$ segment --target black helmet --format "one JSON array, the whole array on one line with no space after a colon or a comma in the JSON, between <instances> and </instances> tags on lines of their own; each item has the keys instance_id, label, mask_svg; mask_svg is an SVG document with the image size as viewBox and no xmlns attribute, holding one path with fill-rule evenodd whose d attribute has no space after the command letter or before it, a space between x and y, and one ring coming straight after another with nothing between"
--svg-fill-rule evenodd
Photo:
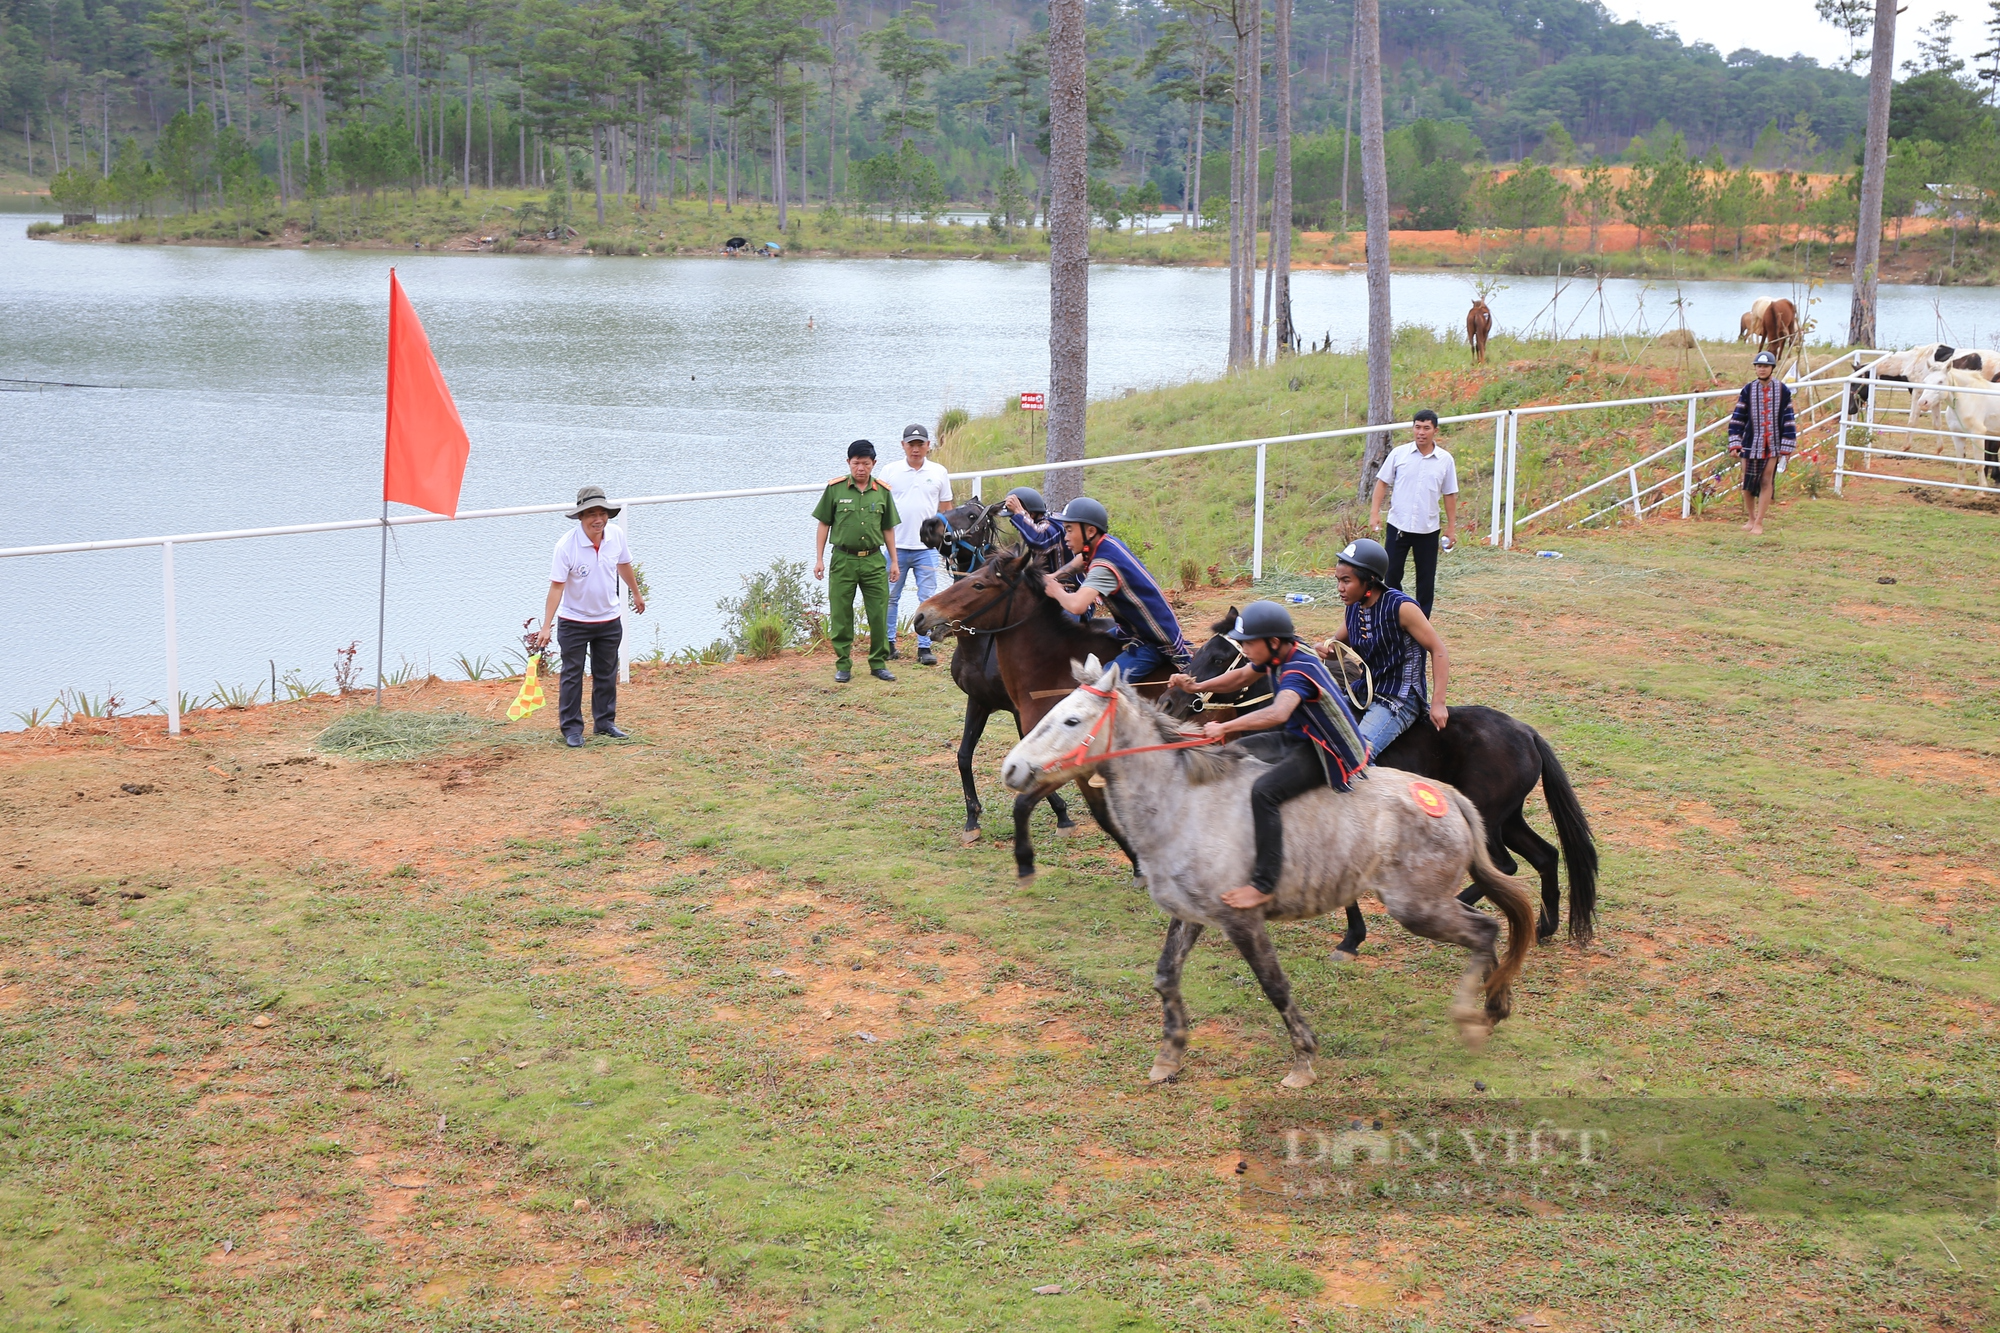
<instances>
[{"instance_id":1,"label":"black helmet","mask_svg":"<svg viewBox=\"0 0 2000 1333\"><path fill-rule=\"evenodd\" d=\"M1281 604L1268 600L1259 600L1247 604L1242 610L1235 628L1225 636L1235 642L1273 638L1296 639L1296 629L1289 613Z\"/></svg>"},{"instance_id":2,"label":"black helmet","mask_svg":"<svg viewBox=\"0 0 2000 1333\"><path fill-rule=\"evenodd\" d=\"M1366 537L1356 539L1339 553L1338 562L1371 574L1377 582L1386 585L1388 579L1390 563L1387 551L1379 542Z\"/></svg>"},{"instance_id":3,"label":"black helmet","mask_svg":"<svg viewBox=\"0 0 2000 1333\"><path fill-rule=\"evenodd\" d=\"M1753 361L1753 367L1769 366L1776 367L1778 358L1771 352L1767 350L1758 352Z\"/></svg>"},{"instance_id":4,"label":"black helmet","mask_svg":"<svg viewBox=\"0 0 2000 1333\"><path fill-rule=\"evenodd\" d=\"M1083 524L1095 527L1101 532L1108 532L1110 527L1108 511L1101 503L1087 497L1079 497L1070 502L1055 518L1058 522Z\"/></svg>"},{"instance_id":5,"label":"black helmet","mask_svg":"<svg viewBox=\"0 0 2000 1333\"><path fill-rule=\"evenodd\" d=\"M1044 515L1047 511L1047 505L1039 491L1027 486L1013 488L1008 494L1012 497L1017 498L1025 510L1034 515Z\"/></svg>"}]
</instances>

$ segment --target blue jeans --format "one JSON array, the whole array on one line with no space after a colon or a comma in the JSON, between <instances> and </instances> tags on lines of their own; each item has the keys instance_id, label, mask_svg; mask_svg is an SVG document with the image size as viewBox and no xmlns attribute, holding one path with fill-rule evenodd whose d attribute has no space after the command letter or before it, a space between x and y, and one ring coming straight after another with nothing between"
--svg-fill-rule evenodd
<instances>
[{"instance_id":1,"label":"blue jeans","mask_svg":"<svg viewBox=\"0 0 2000 1333\"><path fill-rule=\"evenodd\" d=\"M1376 698L1358 721L1358 731L1370 749L1369 759L1371 763L1416 720L1420 708L1418 702Z\"/></svg>"},{"instance_id":2,"label":"blue jeans","mask_svg":"<svg viewBox=\"0 0 2000 1333\"><path fill-rule=\"evenodd\" d=\"M1188 662L1177 661L1165 650L1151 643L1132 642L1110 663L1121 668L1121 680L1134 684L1163 683L1169 672L1186 670Z\"/></svg>"},{"instance_id":3,"label":"blue jeans","mask_svg":"<svg viewBox=\"0 0 2000 1333\"><path fill-rule=\"evenodd\" d=\"M935 595L942 581L943 568L938 551L928 547L913 549L897 548L899 573L891 588L889 596L890 644L894 645L895 626L899 618L899 610L906 584L914 574L919 603ZM931 647L931 641L927 635L919 634L916 642L921 649Z\"/></svg>"}]
</instances>

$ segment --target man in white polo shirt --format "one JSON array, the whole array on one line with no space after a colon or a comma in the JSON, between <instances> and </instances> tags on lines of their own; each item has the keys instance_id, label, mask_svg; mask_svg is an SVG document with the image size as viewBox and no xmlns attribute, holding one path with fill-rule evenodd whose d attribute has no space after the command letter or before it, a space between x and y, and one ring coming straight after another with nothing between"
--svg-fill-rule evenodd
<instances>
[{"instance_id":1,"label":"man in white polo shirt","mask_svg":"<svg viewBox=\"0 0 2000 1333\"><path fill-rule=\"evenodd\" d=\"M567 746L583 745L582 684L586 653L590 660L594 730L600 735L621 739L628 735L615 722L619 649L622 637L620 581L630 588L636 614L646 611L623 531L608 524L620 510L607 504L603 488L589 485L579 490L575 507L568 514L578 525L557 542L553 552L549 590L536 647L546 647L555 624L560 656L559 724Z\"/></svg>"},{"instance_id":2,"label":"man in white polo shirt","mask_svg":"<svg viewBox=\"0 0 2000 1333\"><path fill-rule=\"evenodd\" d=\"M889 657L898 658L894 634L905 584L914 576L919 604L936 594L942 580L942 565L938 552L922 544L921 528L925 519L950 509L952 501L951 482L947 469L927 458L932 445L928 430L922 424L911 424L902 432L903 459L884 464L874 476L890 489L900 521L895 531L898 574L889 595ZM928 635L917 635L917 661L920 666L936 665Z\"/></svg>"},{"instance_id":3,"label":"man in white polo shirt","mask_svg":"<svg viewBox=\"0 0 2000 1333\"><path fill-rule=\"evenodd\" d=\"M1370 530L1381 528L1383 503L1388 500L1388 522L1384 542L1390 561L1388 585L1401 592L1406 555L1415 554L1416 599L1427 620L1431 616L1435 592L1435 577L1441 538L1445 550L1452 549L1451 531L1456 529L1456 499L1459 488L1452 454L1436 445L1438 415L1428 407L1415 413L1412 424L1413 440L1392 450L1380 469L1371 500ZM1440 532L1439 509L1441 500L1445 516L1444 531Z\"/></svg>"}]
</instances>

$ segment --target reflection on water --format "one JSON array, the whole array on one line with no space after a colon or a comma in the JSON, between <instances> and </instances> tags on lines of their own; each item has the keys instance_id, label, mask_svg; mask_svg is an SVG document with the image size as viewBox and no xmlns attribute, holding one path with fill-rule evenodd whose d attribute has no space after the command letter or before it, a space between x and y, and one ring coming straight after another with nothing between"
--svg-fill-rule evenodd
<instances>
[{"instance_id":1,"label":"reflection on water","mask_svg":"<svg viewBox=\"0 0 2000 1333\"><path fill-rule=\"evenodd\" d=\"M473 441L464 508L563 500L585 481L628 495L822 480L840 471L846 441L864 435L885 443L949 405L992 411L1010 393L1047 387L1047 269L1023 262L520 258L405 255L393 258L450 380ZM114 389L0 393L0 454L12 483L0 499L6 545L364 517L379 507L387 253L30 244L20 214L0 225L0 377L108 384ZM193 694L299 667L309 679L329 676L334 648L374 640L377 534L362 532L184 547L176 555L183 690ZM159 551L140 550L8 561L0 569L0 610L18 637L0 663L0 709L37 705L65 685L146 700L163 690ZM540 604L548 550L563 521L546 517L403 529L393 539L388 651L445 670L453 653L499 654ZM630 534L656 594L638 641L671 649L715 637L716 599L737 589L737 575L810 550L809 500L783 497L635 512ZM1216 374L1224 358L1222 271L1121 266L1092 272L1091 385L1100 396ZM1884 289L1882 326L1903 343L1944 335L1970 344L1995 322L1991 293ZM1359 273L1299 273L1294 302L1301 330L1351 345L1365 328L1365 290ZM1451 274L1396 277L1397 322L1457 328L1469 299L1469 280ZM1707 336L1733 336L1737 313L1769 285L1686 285L1689 322ZM1500 329L1547 323L1552 281L1516 278L1493 302ZM1606 318L1628 323L1639 301L1659 320L1673 291L1606 283ZM1595 320L1576 288L1556 304L1557 318ZM1845 289L1832 288L1819 311L1845 319Z\"/></svg>"}]
</instances>

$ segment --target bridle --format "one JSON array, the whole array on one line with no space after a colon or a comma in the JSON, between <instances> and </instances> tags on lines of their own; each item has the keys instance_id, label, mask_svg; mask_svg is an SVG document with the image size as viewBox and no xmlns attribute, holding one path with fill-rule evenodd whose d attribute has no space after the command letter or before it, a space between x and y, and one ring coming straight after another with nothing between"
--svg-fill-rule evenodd
<instances>
[{"instance_id":1,"label":"bridle","mask_svg":"<svg viewBox=\"0 0 2000 1333\"><path fill-rule=\"evenodd\" d=\"M1033 618L1035 611L1032 607L1028 614L1008 624L995 628L987 628L966 624L967 621L983 614L995 607L1009 604L1022 587L1030 562L1025 561L1010 575L996 594L973 609L943 623L953 633L969 636L997 636L1016 628Z\"/></svg>"},{"instance_id":2,"label":"bridle","mask_svg":"<svg viewBox=\"0 0 2000 1333\"><path fill-rule=\"evenodd\" d=\"M1054 777L1091 767L1106 760L1143 753L1197 748L1219 743L1219 739L1212 739L1205 736L1174 742L1092 752L1102 732L1108 746L1115 729L1112 725L1120 698L1119 690L1102 691L1088 684L1080 686L1080 691L1108 701L1107 705L1090 727L1083 741L1073 749L1060 756L1055 766L1042 771L1042 777Z\"/></svg>"},{"instance_id":3,"label":"bridle","mask_svg":"<svg viewBox=\"0 0 2000 1333\"><path fill-rule=\"evenodd\" d=\"M984 506L980 513L963 530L947 525L950 549L945 561L955 574L966 574L984 566L990 558L993 550L993 532L995 516L1001 505Z\"/></svg>"}]
</instances>

